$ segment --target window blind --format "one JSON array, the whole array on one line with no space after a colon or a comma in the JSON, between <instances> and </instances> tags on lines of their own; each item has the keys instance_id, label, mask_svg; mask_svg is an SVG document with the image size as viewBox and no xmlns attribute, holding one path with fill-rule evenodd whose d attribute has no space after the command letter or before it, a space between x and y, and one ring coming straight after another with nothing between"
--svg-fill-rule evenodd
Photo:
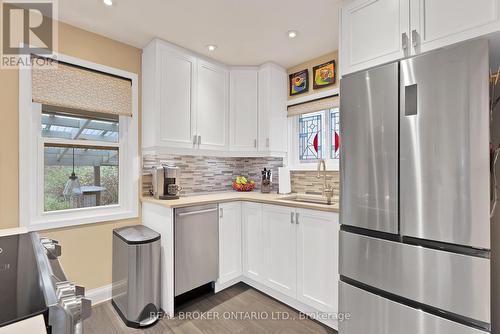
<instances>
[{"instance_id":1,"label":"window blind","mask_svg":"<svg viewBox=\"0 0 500 334\"><path fill-rule=\"evenodd\" d=\"M32 70L32 98L33 102L60 107L84 110L88 111L118 115L132 116L132 97L131 82L127 79L122 78L91 70L62 63L58 63L39 65L34 60Z\"/></svg>"},{"instance_id":2,"label":"window blind","mask_svg":"<svg viewBox=\"0 0 500 334\"><path fill-rule=\"evenodd\" d=\"M339 96L332 96L324 98L311 101L289 106L287 109L287 116L290 117L312 112L329 109L339 107Z\"/></svg>"}]
</instances>

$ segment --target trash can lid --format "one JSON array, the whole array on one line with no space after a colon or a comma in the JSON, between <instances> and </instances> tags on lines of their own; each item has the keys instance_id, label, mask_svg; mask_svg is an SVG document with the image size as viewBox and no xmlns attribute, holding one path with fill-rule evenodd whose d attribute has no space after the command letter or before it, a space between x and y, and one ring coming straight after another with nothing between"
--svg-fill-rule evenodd
<instances>
[{"instance_id":1,"label":"trash can lid","mask_svg":"<svg viewBox=\"0 0 500 334\"><path fill-rule=\"evenodd\" d=\"M128 244L141 244L150 243L160 239L160 234L157 232L143 225L135 225L114 229L113 234L117 235L121 239Z\"/></svg>"}]
</instances>

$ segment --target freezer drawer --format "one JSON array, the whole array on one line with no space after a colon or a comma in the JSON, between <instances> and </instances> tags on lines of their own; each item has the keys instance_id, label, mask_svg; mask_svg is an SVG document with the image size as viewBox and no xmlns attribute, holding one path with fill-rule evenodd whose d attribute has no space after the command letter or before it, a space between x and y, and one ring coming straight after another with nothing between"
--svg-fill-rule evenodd
<instances>
[{"instance_id":1,"label":"freezer drawer","mask_svg":"<svg viewBox=\"0 0 500 334\"><path fill-rule=\"evenodd\" d=\"M399 85L398 68L398 63L393 63L343 78L340 82L341 98L340 102L341 118L340 124L342 134L341 157L341 179L342 195L340 199L340 223L394 234L398 234L398 89Z\"/></svg>"},{"instance_id":2,"label":"freezer drawer","mask_svg":"<svg viewBox=\"0 0 500 334\"><path fill-rule=\"evenodd\" d=\"M350 313L350 319L339 322L339 334L448 334L488 334L486 332L457 323L451 321L392 301L340 281L340 313Z\"/></svg>"},{"instance_id":3,"label":"freezer drawer","mask_svg":"<svg viewBox=\"0 0 500 334\"><path fill-rule=\"evenodd\" d=\"M486 40L477 40L401 61L400 148L400 181L401 235L486 249L490 249L489 186L489 166L488 45Z\"/></svg>"},{"instance_id":4,"label":"freezer drawer","mask_svg":"<svg viewBox=\"0 0 500 334\"><path fill-rule=\"evenodd\" d=\"M384 291L448 312L484 323L490 323L490 260L486 259L416 246L341 231L340 238L340 274L354 280Z\"/></svg>"}]
</instances>

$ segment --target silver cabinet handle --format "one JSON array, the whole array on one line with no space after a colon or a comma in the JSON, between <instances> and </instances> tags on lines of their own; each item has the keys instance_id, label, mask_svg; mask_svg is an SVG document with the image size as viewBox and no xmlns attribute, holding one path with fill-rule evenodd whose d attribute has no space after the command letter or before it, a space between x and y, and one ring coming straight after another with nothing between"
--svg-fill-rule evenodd
<instances>
[{"instance_id":1,"label":"silver cabinet handle","mask_svg":"<svg viewBox=\"0 0 500 334\"><path fill-rule=\"evenodd\" d=\"M194 135L193 138L193 145L196 145L197 144L197 140L198 136L196 135Z\"/></svg>"},{"instance_id":2,"label":"silver cabinet handle","mask_svg":"<svg viewBox=\"0 0 500 334\"><path fill-rule=\"evenodd\" d=\"M299 223L299 213L296 213L295 215L295 219L297 226Z\"/></svg>"},{"instance_id":3,"label":"silver cabinet handle","mask_svg":"<svg viewBox=\"0 0 500 334\"><path fill-rule=\"evenodd\" d=\"M268 138L266 138L266 147L269 147L270 145L270 139Z\"/></svg>"},{"instance_id":4,"label":"silver cabinet handle","mask_svg":"<svg viewBox=\"0 0 500 334\"><path fill-rule=\"evenodd\" d=\"M223 212L223 208L220 208L220 218L223 218L224 214Z\"/></svg>"},{"instance_id":5,"label":"silver cabinet handle","mask_svg":"<svg viewBox=\"0 0 500 334\"><path fill-rule=\"evenodd\" d=\"M201 143L201 135L198 135L198 145L202 144Z\"/></svg>"},{"instance_id":6,"label":"silver cabinet handle","mask_svg":"<svg viewBox=\"0 0 500 334\"><path fill-rule=\"evenodd\" d=\"M291 218L290 223L293 224L294 224L294 212L291 212L291 215L290 220Z\"/></svg>"},{"instance_id":7,"label":"silver cabinet handle","mask_svg":"<svg viewBox=\"0 0 500 334\"><path fill-rule=\"evenodd\" d=\"M406 32L402 33L402 48L403 50L407 50L408 46L408 36Z\"/></svg>"},{"instance_id":8,"label":"silver cabinet handle","mask_svg":"<svg viewBox=\"0 0 500 334\"><path fill-rule=\"evenodd\" d=\"M415 49L418 45L418 33L416 29L414 29L414 31L413 29L411 33L412 43L412 44Z\"/></svg>"},{"instance_id":9,"label":"silver cabinet handle","mask_svg":"<svg viewBox=\"0 0 500 334\"><path fill-rule=\"evenodd\" d=\"M257 145L257 139L254 139L254 146L256 149Z\"/></svg>"},{"instance_id":10,"label":"silver cabinet handle","mask_svg":"<svg viewBox=\"0 0 500 334\"><path fill-rule=\"evenodd\" d=\"M216 208L212 208L214 209L208 209L196 211L188 212L178 213L178 216L182 217L192 215L207 213L217 211L218 209Z\"/></svg>"}]
</instances>

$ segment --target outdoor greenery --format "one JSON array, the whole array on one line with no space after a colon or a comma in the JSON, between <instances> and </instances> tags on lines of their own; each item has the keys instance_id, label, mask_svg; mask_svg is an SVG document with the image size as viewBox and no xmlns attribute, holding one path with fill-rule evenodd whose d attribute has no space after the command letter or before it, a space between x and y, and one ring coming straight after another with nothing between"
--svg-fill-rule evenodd
<instances>
[{"instance_id":1,"label":"outdoor greenery","mask_svg":"<svg viewBox=\"0 0 500 334\"><path fill-rule=\"evenodd\" d=\"M64 198L63 193L65 185L72 171L72 167L68 166L45 166L45 211L52 211L72 208L70 201ZM106 190L101 193L101 198L100 205L118 204L118 166L100 166L101 184ZM75 172L82 186L88 186L95 185L94 180L94 166L75 166Z\"/></svg>"}]
</instances>

